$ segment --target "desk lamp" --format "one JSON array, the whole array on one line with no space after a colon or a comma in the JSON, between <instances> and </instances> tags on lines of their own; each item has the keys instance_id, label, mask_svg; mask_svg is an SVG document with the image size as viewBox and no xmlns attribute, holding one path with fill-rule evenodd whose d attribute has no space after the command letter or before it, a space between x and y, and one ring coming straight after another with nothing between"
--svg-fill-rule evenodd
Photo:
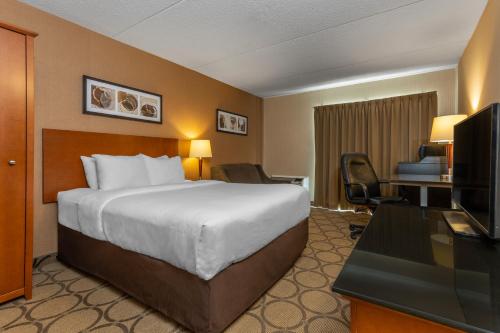
<instances>
[{"instance_id":1,"label":"desk lamp","mask_svg":"<svg viewBox=\"0 0 500 333\"><path fill-rule=\"evenodd\" d=\"M449 115L434 117L433 122L431 136L430 141L437 143L442 143L446 144L446 152L448 167L448 175L442 175L441 178L448 178L452 175L453 155L453 142L454 126L458 123L466 119L468 115L459 114L455 115Z\"/></svg>"}]
</instances>

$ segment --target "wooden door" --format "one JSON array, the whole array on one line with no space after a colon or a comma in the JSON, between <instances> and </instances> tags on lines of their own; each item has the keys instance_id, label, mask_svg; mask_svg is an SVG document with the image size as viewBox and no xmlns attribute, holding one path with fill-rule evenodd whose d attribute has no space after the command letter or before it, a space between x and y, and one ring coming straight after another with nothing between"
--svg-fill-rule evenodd
<instances>
[{"instance_id":1,"label":"wooden door","mask_svg":"<svg viewBox=\"0 0 500 333\"><path fill-rule=\"evenodd\" d=\"M0 300L2 295L23 293L24 286L25 256L26 178L27 120L26 45L26 36L13 31L0 28Z\"/></svg>"}]
</instances>

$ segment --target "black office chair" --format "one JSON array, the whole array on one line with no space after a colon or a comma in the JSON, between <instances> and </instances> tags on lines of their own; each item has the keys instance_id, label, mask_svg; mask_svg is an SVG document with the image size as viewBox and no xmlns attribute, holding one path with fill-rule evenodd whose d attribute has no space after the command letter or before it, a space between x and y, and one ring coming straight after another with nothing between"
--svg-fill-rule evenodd
<instances>
[{"instance_id":1,"label":"black office chair","mask_svg":"<svg viewBox=\"0 0 500 333\"><path fill-rule=\"evenodd\" d=\"M385 203L395 203L404 201L405 199L399 196L381 196L380 183L367 155L360 153L346 153L341 156L341 171L345 189L346 200L350 203L356 206L362 206L366 207L373 213L378 205ZM351 238L355 239L364 229L366 225L350 224Z\"/></svg>"}]
</instances>

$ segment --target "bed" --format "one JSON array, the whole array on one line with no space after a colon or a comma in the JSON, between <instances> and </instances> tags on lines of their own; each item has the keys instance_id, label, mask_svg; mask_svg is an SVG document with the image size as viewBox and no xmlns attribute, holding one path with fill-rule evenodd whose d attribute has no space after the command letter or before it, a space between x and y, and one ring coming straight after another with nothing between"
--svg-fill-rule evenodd
<instances>
[{"instance_id":1,"label":"bed","mask_svg":"<svg viewBox=\"0 0 500 333\"><path fill-rule=\"evenodd\" d=\"M58 246L58 257L61 261L105 280L144 303L156 309L194 332L221 332L236 319L289 270L304 248L308 237L307 219L309 214L308 196L301 187L285 184L280 185L232 184L215 181L190 182L104 191L97 191L87 188L79 156L95 154L132 155L142 153L152 156L177 155L179 143L176 139L155 138L43 129L43 196L45 202L59 201Z\"/></svg>"}]
</instances>

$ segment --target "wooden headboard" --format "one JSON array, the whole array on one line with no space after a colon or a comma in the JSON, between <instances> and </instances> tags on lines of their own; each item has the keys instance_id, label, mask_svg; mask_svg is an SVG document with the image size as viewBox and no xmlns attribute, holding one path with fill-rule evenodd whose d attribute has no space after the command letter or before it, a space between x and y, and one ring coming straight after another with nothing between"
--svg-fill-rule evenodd
<instances>
[{"instance_id":1,"label":"wooden headboard","mask_svg":"<svg viewBox=\"0 0 500 333\"><path fill-rule=\"evenodd\" d=\"M43 203L57 202L57 192L76 188L87 187L85 176L80 156L89 156L93 154L127 155L135 155L141 153L154 157L165 155L171 156L178 155L179 140L171 138L148 137L99 133L48 129L42 129L43 167Z\"/></svg>"}]
</instances>

